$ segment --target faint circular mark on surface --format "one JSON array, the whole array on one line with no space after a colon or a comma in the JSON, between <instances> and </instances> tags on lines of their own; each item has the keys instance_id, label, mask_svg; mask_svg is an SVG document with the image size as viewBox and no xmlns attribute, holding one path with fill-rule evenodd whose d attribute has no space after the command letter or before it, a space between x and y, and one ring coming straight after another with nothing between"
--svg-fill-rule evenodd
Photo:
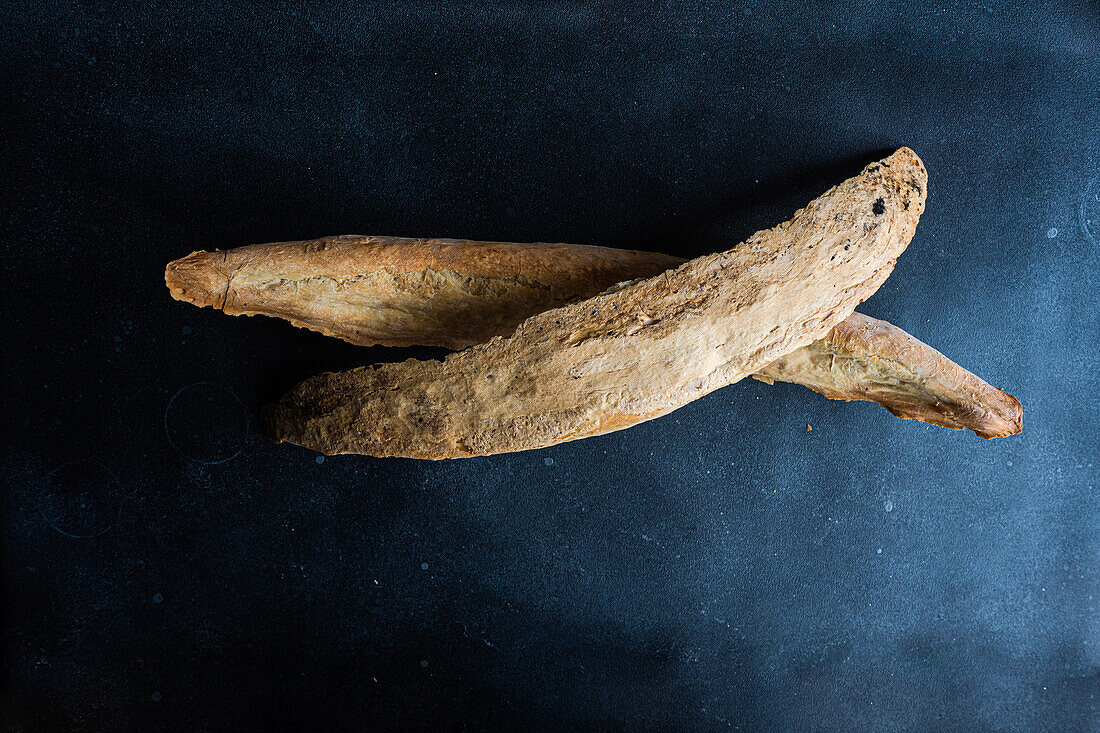
<instances>
[{"instance_id":1,"label":"faint circular mark on surface","mask_svg":"<svg viewBox=\"0 0 1100 733\"><path fill-rule=\"evenodd\" d=\"M89 459L80 459L61 464L46 475L39 504L40 511L44 520L52 529L65 536L80 539L91 539L102 535L114 527L121 519L124 499L121 485L116 475L102 463Z\"/></svg>"},{"instance_id":2,"label":"faint circular mark on surface","mask_svg":"<svg viewBox=\"0 0 1100 733\"><path fill-rule=\"evenodd\" d=\"M248 417L245 407L237 395L227 387L207 382L197 382L179 389L170 399L164 413L164 428L168 441L182 456L194 462L209 465L224 463L236 457L241 451L248 430Z\"/></svg>"},{"instance_id":3,"label":"faint circular mark on surface","mask_svg":"<svg viewBox=\"0 0 1100 733\"><path fill-rule=\"evenodd\" d=\"M1086 241L1093 247L1097 246L1096 236L1100 231L1100 178L1093 178L1088 183L1083 191L1079 208L1079 219Z\"/></svg>"}]
</instances>

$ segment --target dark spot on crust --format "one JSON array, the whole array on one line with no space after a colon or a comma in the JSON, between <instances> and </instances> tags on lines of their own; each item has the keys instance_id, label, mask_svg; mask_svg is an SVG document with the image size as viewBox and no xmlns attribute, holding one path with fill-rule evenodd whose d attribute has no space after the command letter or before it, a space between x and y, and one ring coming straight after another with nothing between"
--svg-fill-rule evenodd
<instances>
[{"instance_id":1,"label":"dark spot on crust","mask_svg":"<svg viewBox=\"0 0 1100 733\"><path fill-rule=\"evenodd\" d=\"M904 202L903 206L905 210L908 210L910 202L906 199Z\"/></svg>"},{"instance_id":2,"label":"dark spot on crust","mask_svg":"<svg viewBox=\"0 0 1100 733\"><path fill-rule=\"evenodd\" d=\"M882 215L885 211L885 206L883 198L878 198L873 205L872 210L875 215Z\"/></svg>"},{"instance_id":3,"label":"dark spot on crust","mask_svg":"<svg viewBox=\"0 0 1100 733\"><path fill-rule=\"evenodd\" d=\"M910 180L908 183L919 193L923 192L922 191L921 185L915 180Z\"/></svg>"}]
</instances>

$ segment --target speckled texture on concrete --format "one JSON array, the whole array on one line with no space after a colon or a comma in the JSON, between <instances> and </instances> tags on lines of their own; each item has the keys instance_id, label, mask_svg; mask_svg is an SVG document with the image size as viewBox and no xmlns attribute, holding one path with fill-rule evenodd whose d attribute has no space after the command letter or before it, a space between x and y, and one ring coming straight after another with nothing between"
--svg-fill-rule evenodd
<instances>
[{"instance_id":1,"label":"speckled texture on concrete","mask_svg":"<svg viewBox=\"0 0 1100 733\"><path fill-rule=\"evenodd\" d=\"M4 406L0 723L13 730L409 729L447 720L454 728L1088 730L1100 726L1100 501L1097 497L1100 298L1099 18L1086 4L849 7L707 3L649 12L585 3L478 4L426 2L264 7L13 2L2 9L4 210ZM329 457L270 443L257 432L257 409L309 374L377 361L440 356L438 349L360 349L268 319L237 319L172 301L163 285L163 264L190 251L353 232L513 241L570 241L699 256L787 218L800 204L902 144L914 148L930 170L928 210L890 280L860 311L891 321L1023 402L1024 434L995 441L893 418L876 405L835 403L798 387L742 382L631 430L529 453L445 463Z\"/></svg>"}]
</instances>

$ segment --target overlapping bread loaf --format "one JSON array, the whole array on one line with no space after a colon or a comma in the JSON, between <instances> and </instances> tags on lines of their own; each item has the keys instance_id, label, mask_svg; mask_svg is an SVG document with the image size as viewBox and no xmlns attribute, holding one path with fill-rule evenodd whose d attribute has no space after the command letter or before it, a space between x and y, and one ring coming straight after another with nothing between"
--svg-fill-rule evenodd
<instances>
[{"instance_id":1,"label":"overlapping bread loaf","mask_svg":"<svg viewBox=\"0 0 1100 733\"><path fill-rule=\"evenodd\" d=\"M714 390L740 380L785 355L827 335L885 280L912 236L923 208L927 174L917 155L904 148L812 201L789 221L757 234L730 250L696 259L638 283L531 316L511 334L449 355L442 361L408 361L321 375L307 380L266 411L265 420L273 437L324 452L439 459L484 455L529 449L618 430L667 413Z\"/></svg>"}]
</instances>

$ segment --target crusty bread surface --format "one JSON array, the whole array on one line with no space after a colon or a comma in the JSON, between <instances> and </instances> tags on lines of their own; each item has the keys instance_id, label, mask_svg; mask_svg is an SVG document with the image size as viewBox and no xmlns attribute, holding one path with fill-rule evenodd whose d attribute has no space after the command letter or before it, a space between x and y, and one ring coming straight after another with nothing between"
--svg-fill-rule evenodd
<instances>
[{"instance_id":1,"label":"crusty bread surface","mask_svg":"<svg viewBox=\"0 0 1100 733\"><path fill-rule=\"evenodd\" d=\"M927 175L915 153L904 148L812 201L789 221L755 235L729 251L700 258L637 283L529 317L509 337L498 337L438 361L409 361L318 376L306 381L265 412L265 419L273 437L325 452L439 459L483 455L534 448L620 429L661 415L746 376L828 334L883 282L912 236L923 207Z\"/></svg>"},{"instance_id":2,"label":"crusty bread surface","mask_svg":"<svg viewBox=\"0 0 1100 733\"><path fill-rule=\"evenodd\" d=\"M657 253L572 244L524 244L446 239L417 239L365 236L336 236L307 241L252 245L226 251L196 252L168 264L164 278L173 297L196 305L213 307L232 315L266 315L284 318L294 324L361 345L409 346L430 345L459 349L510 333L530 315L590 297L621 281L651 277L684 261Z\"/></svg>"},{"instance_id":3,"label":"crusty bread surface","mask_svg":"<svg viewBox=\"0 0 1100 733\"><path fill-rule=\"evenodd\" d=\"M801 384L831 399L875 401L897 417L916 420L953 429L970 429L983 438L1005 437L1022 431L1022 407L1015 397L987 383L895 325L854 312L824 338L777 359L752 376L768 383L779 381Z\"/></svg>"}]
</instances>

